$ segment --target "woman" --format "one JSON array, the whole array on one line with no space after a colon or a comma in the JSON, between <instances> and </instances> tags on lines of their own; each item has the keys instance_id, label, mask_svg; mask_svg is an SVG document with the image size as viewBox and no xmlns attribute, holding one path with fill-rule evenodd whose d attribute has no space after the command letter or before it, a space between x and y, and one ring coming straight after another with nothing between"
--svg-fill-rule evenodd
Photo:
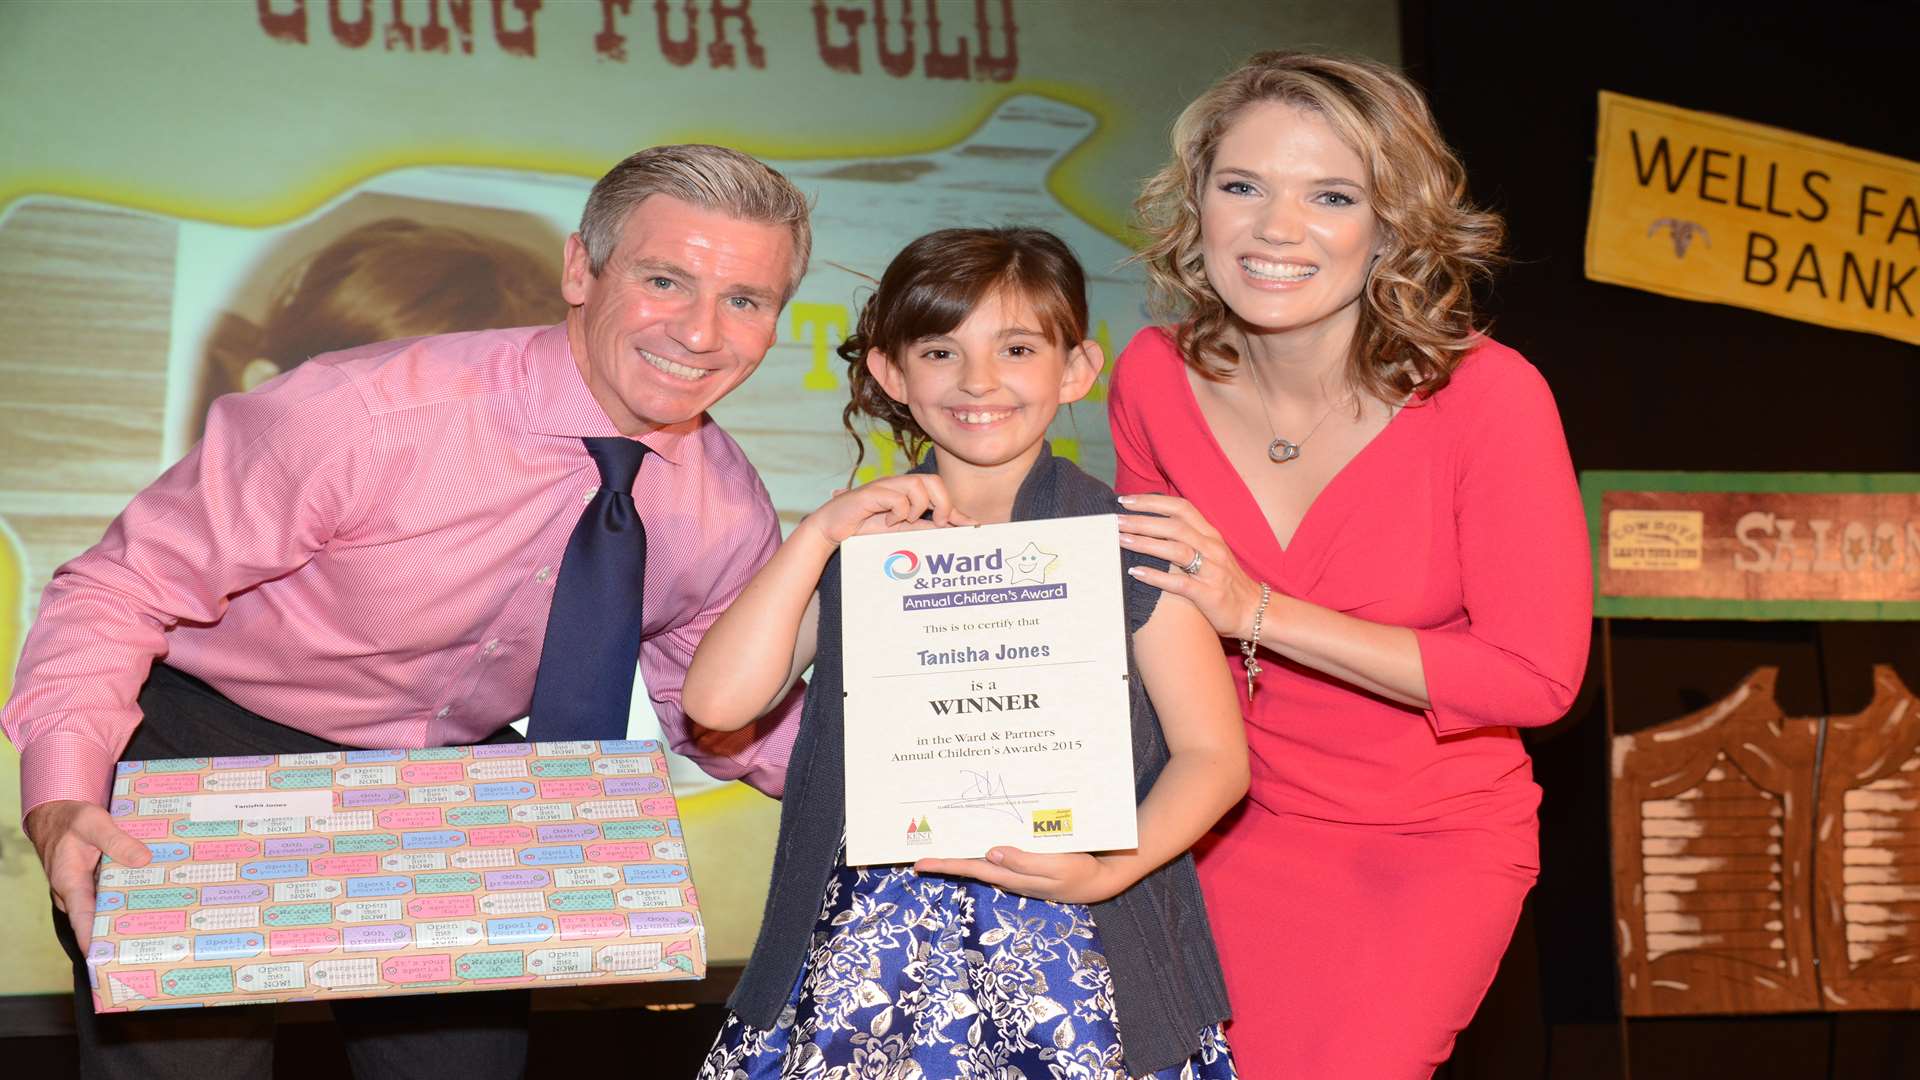
<instances>
[{"instance_id":1,"label":"woman","mask_svg":"<svg viewBox=\"0 0 1920 1080\"><path fill-rule=\"evenodd\" d=\"M1422 1078L1444 1060L1492 979L1537 868L1537 789L1515 727L1551 723L1570 705L1585 665L1591 610L1585 526L1558 414L1543 379L1522 357L1477 332L1469 285L1497 258L1502 222L1465 204L1463 170L1439 137L1422 96L1402 75L1369 61L1264 52L1216 84L1182 114L1173 131L1174 160L1149 182L1139 204L1152 244L1142 253L1160 305L1178 324L1142 331L1118 359L1109 405L1119 463L1116 487L1139 515L1123 517L1123 543L1179 569L1138 575L1197 604L1222 636L1241 685L1253 764L1249 801L1218 828L1199 866L1236 1016L1229 1033L1247 1076Z\"/></svg>"}]
</instances>

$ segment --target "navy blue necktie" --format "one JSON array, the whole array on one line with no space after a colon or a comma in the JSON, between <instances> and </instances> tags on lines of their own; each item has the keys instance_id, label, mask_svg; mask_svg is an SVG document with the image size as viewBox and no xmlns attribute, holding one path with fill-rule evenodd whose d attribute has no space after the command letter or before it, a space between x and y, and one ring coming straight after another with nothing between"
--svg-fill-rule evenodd
<instances>
[{"instance_id":1,"label":"navy blue necktie","mask_svg":"<svg viewBox=\"0 0 1920 1080\"><path fill-rule=\"evenodd\" d=\"M587 504L570 538L560 567L533 694L527 738L531 741L621 739L626 732L641 633L646 537L631 491L648 446L627 438L609 437L582 439L599 469L602 485Z\"/></svg>"}]
</instances>

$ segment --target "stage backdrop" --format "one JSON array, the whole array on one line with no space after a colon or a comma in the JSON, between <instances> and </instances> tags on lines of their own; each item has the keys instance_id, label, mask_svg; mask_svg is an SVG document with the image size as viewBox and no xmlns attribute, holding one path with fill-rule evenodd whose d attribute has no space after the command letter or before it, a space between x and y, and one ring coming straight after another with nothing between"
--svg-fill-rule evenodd
<instances>
[{"instance_id":1,"label":"stage backdrop","mask_svg":"<svg viewBox=\"0 0 1920 1080\"><path fill-rule=\"evenodd\" d=\"M1139 182L1163 159L1167 124L1190 97L1252 49L1314 45L1396 59L1398 30L1393 0L1209 0L1064 3L1040 0L241 0L192 4L0 5L0 510L0 693L7 688L21 637L53 568L93 542L129 497L192 446L211 396L250 387L321 349L413 333L557 321L559 252L594 178L633 149L671 140L724 142L764 157L817 199L815 258L762 370L715 411L757 464L788 527L846 480L853 448L839 425L846 385L831 350L848 330L866 283L909 238L936 227L1001 223L1039 224L1066 237L1090 269L1095 332L1113 353L1145 322L1141 273L1126 267L1128 209ZM739 785L717 785L681 762L675 772L715 963L744 960L757 928L778 805ZM70 977L52 942L43 878L18 826L17 758L0 748L0 992L61 992ZM1112 475L1102 390L1056 423L1055 447L1103 478ZM901 467L887 441L872 434L866 474ZM653 724L642 698L634 730Z\"/></svg>"}]
</instances>

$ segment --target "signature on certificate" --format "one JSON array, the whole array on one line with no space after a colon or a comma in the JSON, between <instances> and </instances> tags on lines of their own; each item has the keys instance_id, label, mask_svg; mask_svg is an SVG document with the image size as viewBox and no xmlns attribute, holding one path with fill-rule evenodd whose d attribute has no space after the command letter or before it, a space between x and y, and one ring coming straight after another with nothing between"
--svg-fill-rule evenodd
<instances>
[{"instance_id":1,"label":"signature on certificate","mask_svg":"<svg viewBox=\"0 0 1920 1080\"><path fill-rule=\"evenodd\" d=\"M967 769L962 771L966 785L957 798L957 804L960 808L985 810L996 813L1004 813L1017 822L1025 821L1007 790L1005 781L991 772Z\"/></svg>"}]
</instances>

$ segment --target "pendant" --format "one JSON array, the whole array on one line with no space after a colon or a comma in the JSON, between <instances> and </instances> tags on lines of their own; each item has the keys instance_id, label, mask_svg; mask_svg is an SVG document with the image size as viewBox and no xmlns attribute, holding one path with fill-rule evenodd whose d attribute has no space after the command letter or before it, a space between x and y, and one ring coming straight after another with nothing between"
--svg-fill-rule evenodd
<instances>
[{"instance_id":1,"label":"pendant","mask_svg":"<svg viewBox=\"0 0 1920 1080\"><path fill-rule=\"evenodd\" d=\"M1296 459L1301 454L1299 445L1281 437L1275 437L1267 450L1270 460L1277 464L1283 464Z\"/></svg>"}]
</instances>

